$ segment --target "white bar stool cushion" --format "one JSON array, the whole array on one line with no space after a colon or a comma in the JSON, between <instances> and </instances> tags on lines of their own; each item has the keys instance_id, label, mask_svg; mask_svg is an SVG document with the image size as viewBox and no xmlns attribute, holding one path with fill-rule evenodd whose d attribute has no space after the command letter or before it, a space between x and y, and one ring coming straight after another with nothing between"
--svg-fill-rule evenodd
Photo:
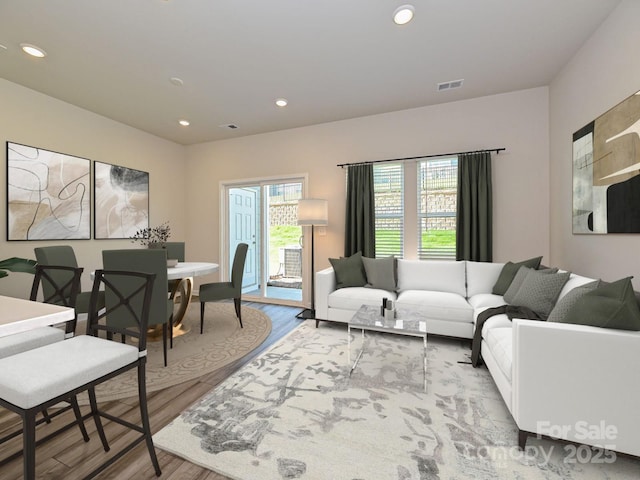
<instances>
[{"instance_id":1,"label":"white bar stool cushion","mask_svg":"<svg viewBox=\"0 0 640 480\"><path fill-rule=\"evenodd\" d=\"M65 333L63 329L52 327L42 327L11 335L0 337L0 359L60 341L65 340Z\"/></svg>"},{"instance_id":2,"label":"white bar stool cushion","mask_svg":"<svg viewBox=\"0 0 640 480\"><path fill-rule=\"evenodd\" d=\"M0 391L3 399L24 409L34 407L132 363L138 359L140 353L138 347L87 335L82 335L66 340L24 352L0 360Z\"/></svg>"}]
</instances>

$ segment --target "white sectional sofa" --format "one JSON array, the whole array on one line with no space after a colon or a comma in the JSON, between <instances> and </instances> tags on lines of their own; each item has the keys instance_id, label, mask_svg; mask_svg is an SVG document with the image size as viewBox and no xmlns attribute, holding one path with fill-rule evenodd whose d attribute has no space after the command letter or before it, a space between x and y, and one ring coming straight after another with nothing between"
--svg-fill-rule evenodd
<instances>
[{"instance_id":1,"label":"white sectional sofa","mask_svg":"<svg viewBox=\"0 0 640 480\"><path fill-rule=\"evenodd\" d=\"M620 330L572 324L519 319L509 320L505 313L488 318L482 329L481 355L519 430L519 445L524 449L528 436L537 435L603 448L640 457L640 416L637 411L640 400L640 331ZM333 268L316 272L316 320L347 322L362 304L380 305L384 296L394 300L397 306L414 307L424 312L429 333L472 339L478 315L488 308L506 304L502 296L493 294L492 290L505 264L500 263L437 261L416 261L399 259L397 266L397 291L363 287L337 288ZM572 274L560 293L559 300L574 288L590 283L595 279Z\"/></svg>"}]
</instances>

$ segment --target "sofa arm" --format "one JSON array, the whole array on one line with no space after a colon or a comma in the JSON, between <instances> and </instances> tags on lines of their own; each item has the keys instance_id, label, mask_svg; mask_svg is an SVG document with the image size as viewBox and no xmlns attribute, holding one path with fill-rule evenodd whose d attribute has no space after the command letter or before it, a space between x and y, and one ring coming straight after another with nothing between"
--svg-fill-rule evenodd
<instances>
[{"instance_id":1,"label":"sofa arm","mask_svg":"<svg viewBox=\"0 0 640 480\"><path fill-rule=\"evenodd\" d=\"M334 271L332 267L329 267L316 273L315 280L315 301L316 319L328 320L328 295L336 289L336 283Z\"/></svg>"},{"instance_id":2,"label":"sofa arm","mask_svg":"<svg viewBox=\"0 0 640 480\"><path fill-rule=\"evenodd\" d=\"M637 413L640 397L640 332L635 332L577 325L513 319L512 412L519 429L523 431L605 448L634 455L640 455L640 417Z\"/></svg>"}]
</instances>

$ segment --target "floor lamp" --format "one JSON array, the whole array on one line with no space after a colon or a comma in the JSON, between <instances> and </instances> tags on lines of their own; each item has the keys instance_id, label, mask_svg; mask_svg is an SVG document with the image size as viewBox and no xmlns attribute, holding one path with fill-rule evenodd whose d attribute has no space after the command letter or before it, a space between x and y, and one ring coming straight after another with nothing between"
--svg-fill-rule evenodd
<instances>
[{"instance_id":1,"label":"floor lamp","mask_svg":"<svg viewBox=\"0 0 640 480\"><path fill-rule=\"evenodd\" d=\"M328 201L323 199L301 199L298 201L297 216L297 223L301 226L311 226L311 308L306 308L296 316L297 318L308 319L315 318L315 281L314 258L314 226L324 226L328 225Z\"/></svg>"}]
</instances>

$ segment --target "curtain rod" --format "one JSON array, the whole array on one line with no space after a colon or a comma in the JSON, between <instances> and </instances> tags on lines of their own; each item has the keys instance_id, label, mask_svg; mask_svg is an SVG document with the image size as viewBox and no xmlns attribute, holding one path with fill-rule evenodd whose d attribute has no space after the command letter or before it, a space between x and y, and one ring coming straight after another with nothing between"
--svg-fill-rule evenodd
<instances>
[{"instance_id":1,"label":"curtain rod","mask_svg":"<svg viewBox=\"0 0 640 480\"><path fill-rule=\"evenodd\" d=\"M424 155L412 157L408 157L392 159L358 162L341 164L337 164L338 167L361 165L389 162L400 161L413 160L425 158L429 158L449 156L468 154L476 153L491 152L496 152L497 155L501 151L507 150L503 147L499 148L485 149L471 151L450 153L428 155Z\"/></svg>"}]
</instances>

